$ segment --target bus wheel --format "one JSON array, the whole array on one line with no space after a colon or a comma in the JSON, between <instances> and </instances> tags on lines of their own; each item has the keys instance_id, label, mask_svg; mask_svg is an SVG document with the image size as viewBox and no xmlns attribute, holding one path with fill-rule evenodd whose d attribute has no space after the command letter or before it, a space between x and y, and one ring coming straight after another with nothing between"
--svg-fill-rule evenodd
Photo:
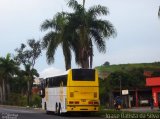
<instances>
[{"instance_id":1,"label":"bus wheel","mask_svg":"<svg viewBox=\"0 0 160 119\"><path fill-rule=\"evenodd\" d=\"M56 102L55 109L55 114L58 114L58 104Z\"/></svg>"},{"instance_id":2,"label":"bus wheel","mask_svg":"<svg viewBox=\"0 0 160 119\"><path fill-rule=\"evenodd\" d=\"M49 111L47 111L47 106L45 101L44 108L46 112L46 114L49 114Z\"/></svg>"},{"instance_id":3,"label":"bus wheel","mask_svg":"<svg viewBox=\"0 0 160 119\"><path fill-rule=\"evenodd\" d=\"M61 105L59 102L58 111L58 115L61 115L62 114Z\"/></svg>"}]
</instances>

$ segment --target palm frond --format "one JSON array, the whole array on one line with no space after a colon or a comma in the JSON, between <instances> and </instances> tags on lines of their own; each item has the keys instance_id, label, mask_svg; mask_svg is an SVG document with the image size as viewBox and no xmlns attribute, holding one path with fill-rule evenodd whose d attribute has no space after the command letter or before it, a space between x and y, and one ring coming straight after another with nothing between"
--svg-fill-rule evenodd
<instances>
[{"instance_id":1,"label":"palm frond","mask_svg":"<svg viewBox=\"0 0 160 119\"><path fill-rule=\"evenodd\" d=\"M104 37L108 38L112 36L115 37L117 34L116 29L114 27L109 21L105 20L94 20L96 21L91 21L90 24L92 28L92 29L96 29L103 34Z\"/></svg>"},{"instance_id":2,"label":"palm frond","mask_svg":"<svg viewBox=\"0 0 160 119\"><path fill-rule=\"evenodd\" d=\"M97 29L94 29L90 31L90 33L93 38L99 52L104 52L105 54L106 50L106 45L104 40L102 36Z\"/></svg>"},{"instance_id":3,"label":"palm frond","mask_svg":"<svg viewBox=\"0 0 160 119\"><path fill-rule=\"evenodd\" d=\"M51 31L45 35L42 40L42 44L41 44L43 49L47 48L49 45L52 39L54 39L56 37L56 33L52 31Z\"/></svg>"},{"instance_id":4,"label":"palm frond","mask_svg":"<svg viewBox=\"0 0 160 119\"><path fill-rule=\"evenodd\" d=\"M57 41L56 37L55 37L51 39L48 45L47 51L46 54L48 64L50 64L54 63L54 58L55 52L59 44L58 39Z\"/></svg>"},{"instance_id":5,"label":"palm frond","mask_svg":"<svg viewBox=\"0 0 160 119\"><path fill-rule=\"evenodd\" d=\"M42 23L41 27L41 31L45 31L49 29L49 28L52 29L53 27L53 25L52 20L46 20Z\"/></svg>"},{"instance_id":6,"label":"palm frond","mask_svg":"<svg viewBox=\"0 0 160 119\"><path fill-rule=\"evenodd\" d=\"M72 60L71 50L69 46L68 42L63 42L62 46L64 58L65 58L65 63L66 67L65 65L66 70L70 69L71 67L71 58Z\"/></svg>"},{"instance_id":7,"label":"palm frond","mask_svg":"<svg viewBox=\"0 0 160 119\"><path fill-rule=\"evenodd\" d=\"M112 24L112 23L106 20L104 20L104 24L105 22L104 27L104 33L103 31L104 37L108 38L112 36L115 37L117 36L117 34L116 30Z\"/></svg>"},{"instance_id":8,"label":"palm frond","mask_svg":"<svg viewBox=\"0 0 160 119\"><path fill-rule=\"evenodd\" d=\"M68 0L70 1L66 4L70 7L73 8L74 11L84 10L84 9L83 5L79 4L76 0Z\"/></svg>"},{"instance_id":9,"label":"palm frond","mask_svg":"<svg viewBox=\"0 0 160 119\"><path fill-rule=\"evenodd\" d=\"M68 6L74 8L72 9L77 9L78 5L79 5L77 1L75 0L69 0L67 4Z\"/></svg>"},{"instance_id":10,"label":"palm frond","mask_svg":"<svg viewBox=\"0 0 160 119\"><path fill-rule=\"evenodd\" d=\"M44 21L41 26L41 30L44 31L49 30L47 29L52 29L56 31L56 30L60 30L60 27L64 24L66 19L65 20L66 14L63 12L59 12L55 15L54 15L53 19L47 20Z\"/></svg>"},{"instance_id":11,"label":"palm frond","mask_svg":"<svg viewBox=\"0 0 160 119\"><path fill-rule=\"evenodd\" d=\"M99 5L95 5L97 6L90 7L88 11L89 14L93 16L101 15L105 15L109 14L109 11L107 7Z\"/></svg>"}]
</instances>

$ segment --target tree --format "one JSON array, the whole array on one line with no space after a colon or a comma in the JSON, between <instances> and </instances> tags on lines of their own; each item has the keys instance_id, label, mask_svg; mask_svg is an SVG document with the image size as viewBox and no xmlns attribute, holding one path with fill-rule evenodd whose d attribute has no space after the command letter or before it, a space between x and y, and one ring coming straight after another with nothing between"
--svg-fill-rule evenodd
<instances>
[{"instance_id":1,"label":"tree","mask_svg":"<svg viewBox=\"0 0 160 119\"><path fill-rule=\"evenodd\" d=\"M11 92L17 94L21 94L19 95L23 96L27 94L27 79L25 78L26 76L25 75L25 71L24 70L20 70L19 72L18 70L17 76L16 74L13 78L13 80L11 80Z\"/></svg>"},{"instance_id":2,"label":"tree","mask_svg":"<svg viewBox=\"0 0 160 119\"><path fill-rule=\"evenodd\" d=\"M109 14L107 8L99 5L91 7L88 11L84 8L85 0L83 0L83 5L78 4L78 2L74 0L69 0L68 5L68 6L73 8L74 12L73 13L61 12L63 13L58 13L52 18L54 19L44 21L41 27L42 30L46 30L51 29L43 38L43 48L47 48L46 57L47 55L47 60L49 64L54 62L54 55L57 48L60 44L62 47L65 60L66 70L70 68L71 68L71 55L72 57L71 51L73 51L75 55L75 62L83 68L87 68L92 67L93 57L93 43L94 41L100 53L101 52L105 52L106 50L105 39L103 38L108 38L117 34L113 26L109 21L97 19L98 14L99 15L105 15Z\"/></svg>"},{"instance_id":3,"label":"tree","mask_svg":"<svg viewBox=\"0 0 160 119\"><path fill-rule=\"evenodd\" d=\"M87 68L92 67L93 57L93 41L95 44L99 52L104 53L106 50L106 46L105 41L106 39L116 35L116 32L113 26L109 21L105 20L97 19L98 16L103 15L107 15L109 12L107 8L103 6L99 5L98 5L91 7L87 10L84 7L85 1L83 1L83 5L77 4L79 3L75 0L69 0L68 5L69 7L73 8L74 12L68 14L69 18L69 23L68 23L71 29L70 32L72 29L72 38L76 38L74 40L79 44L78 51L78 55L74 55L77 56L76 61L82 68Z\"/></svg>"},{"instance_id":4,"label":"tree","mask_svg":"<svg viewBox=\"0 0 160 119\"><path fill-rule=\"evenodd\" d=\"M107 61L102 65L105 66L109 66L111 64Z\"/></svg>"},{"instance_id":5,"label":"tree","mask_svg":"<svg viewBox=\"0 0 160 119\"><path fill-rule=\"evenodd\" d=\"M28 91L27 95L28 93L27 98L27 102L29 106L31 101L32 90L31 90L33 86L33 81L35 76L38 77L39 75L36 69L30 67L32 66L30 64L26 64L28 65L25 65L24 77L27 81L27 93Z\"/></svg>"},{"instance_id":6,"label":"tree","mask_svg":"<svg viewBox=\"0 0 160 119\"><path fill-rule=\"evenodd\" d=\"M69 31L66 30L66 26L68 22L68 20L66 15L63 11L62 13L58 13L53 17L54 18L50 20L46 20L42 23L41 28L41 30L45 31L49 29L51 29L43 38L42 45L43 49L47 49L46 55L48 63L49 64L54 63L54 58L55 52L58 46L61 45L62 47L63 53L65 60L65 66L66 70L70 68L71 68L71 56L72 58L71 51L72 43L70 39L71 39L69 35Z\"/></svg>"},{"instance_id":7,"label":"tree","mask_svg":"<svg viewBox=\"0 0 160 119\"><path fill-rule=\"evenodd\" d=\"M19 64L23 64L25 71L25 73L24 71L27 81L27 102L29 106L31 101L31 96L32 92L31 91L33 84L34 76L38 76L38 74L36 70L34 69L35 63L35 62L40 55L41 53L41 45L40 41L36 41L33 39L29 39L27 43L29 47L29 49L26 48L28 47L24 44L21 44L21 47L16 49L15 51L17 52L17 56L16 54L15 59Z\"/></svg>"},{"instance_id":8,"label":"tree","mask_svg":"<svg viewBox=\"0 0 160 119\"><path fill-rule=\"evenodd\" d=\"M3 72L4 71L0 70L0 103L3 103L4 102L4 98L3 93L4 95L4 91L3 88L4 90L3 85L3 75L2 77Z\"/></svg>"},{"instance_id":9,"label":"tree","mask_svg":"<svg viewBox=\"0 0 160 119\"><path fill-rule=\"evenodd\" d=\"M110 74L108 78L108 79L110 83L108 83L112 86L110 87L114 89L119 89L120 87L120 79L122 83L121 86L122 84L122 89L135 88L141 88L145 86L145 78L143 73L144 71L144 69L140 68L130 68L132 69L122 70L116 71Z\"/></svg>"},{"instance_id":10,"label":"tree","mask_svg":"<svg viewBox=\"0 0 160 119\"><path fill-rule=\"evenodd\" d=\"M30 66L31 64L31 68L34 68L35 64L36 59L37 60L41 53L41 45L40 41L35 41L35 39L29 39L27 43L29 47L29 48L28 50L26 45L22 43L20 48L15 49L15 50L17 53L16 57L15 55L15 59L20 65L21 63L25 66L29 64Z\"/></svg>"},{"instance_id":11,"label":"tree","mask_svg":"<svg viewBox=\"0 0 160 119\"><path fill-rule=\"evenodd\" d=\"M10 93L10 83L13 78L14 75L18 72L19 68L18 64L12 59L11 58L10 54L7 54L7 56L5 58L3 57L0 58L0 70L1 86L1 96L2 94L1 99L2 103L6 102L8 99L8 97Z\"/></svg>"}]
</instances>

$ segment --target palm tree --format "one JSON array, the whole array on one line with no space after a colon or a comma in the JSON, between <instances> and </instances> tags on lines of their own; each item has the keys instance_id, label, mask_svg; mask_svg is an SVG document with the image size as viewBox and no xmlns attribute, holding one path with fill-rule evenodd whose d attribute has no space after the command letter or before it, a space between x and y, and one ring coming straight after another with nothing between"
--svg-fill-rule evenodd
<instances>
[{"instance_id":1,"label":"palm tree","mask_svg":"<svg viewBox=\"0 0 160 119\"><path fill-rule=\"evenodd\" d=\"M62 13L58 13L52 18L54 19L44 21L42 25L41 26L41 30L47 31L45 30L52 29L43 37L42 46L45 49L47 49L46 55L47 57L48 64L54 63L54 55L57 48L60 44L62 47L63 53L65 60L65 65L66 70L70 68L71 68L71 56L72 58L71 51L71 44L72 44L69 37L69 31L65 30L68 22L68 20L66 15L63 11Z\"/></svg>"},{"instance_id":2,"label":"palm tree","mask_svg":"<svg viewBox=\"0 0 160 119\"><path fill-rule=\"evenodd\" d=\"M57 48L60 44L62 46L63 52L65 59L66 69L70 68L71 66L71 51L72 49L75 54L75 62L83 68L87 68L92 67L93 57L93 42L95 43L97 47L99 52L105 52L106 50L105 39L103 38L109 38L112 36L116 35L116 32L113 26L109 21L105 20L97 19L97 16L102 15L106 15L109 13L106 7L100 6L101 5L94 6L87 10L84 8L85 2L85 0L83 0L83 5L79 4L76 0L69 0L68 5L68 6L73 8L74 12L72 13L58 13L50 20L46 20L41 26L41 30L46 30L51 29L43 38L43 48L47 49L46 57L47 55L47 60L49 64L54 62L54 55Z\"/></svg>"},{"instance_id":3,"label":"palm tree","mask_svg":"<svg viewBox=\"0 0 160 119\"><path fill-rule=\"evenodd\" d=\"M14 60L12 60L10 54L7 54L6 58L1 57L0 60L0 68L1 76L2 80L1 78L2 86L2 91L4 98L3 96L3 100L5 103L8 98L8 96L10 92L10 80L14 78L13 77L17 72L19 69L18 65L16 64Z\"/></svg>"},{"instance_id":4,"label":"palm tree","mask_svg":"<svg viewBox=\"0 0 160 119\"><path fill-rule=\"evenodd\" d=\"M83 0L83 5L77 4L79 3L75 0L69 0L68 5L69 7L73 8L74 12L67 15L69 15L70 16L68 26L71 26L72 32L70 33L73 33L72 36L75 35L79 37L74 37L77 42L78 42L79 46L79 51L77 61L76 59L77 64L81 65L82 68L87 68L92 67L93 55L93 41L97 47L98 51L104 53L106 50L106 46L105 41L106 39L116 35L116 32L113 26L109 21L105 20L98 19L96 18L100 15L107 15L109 12L106 7L99 5L94 6L86 10L84 6L85 2L85 0Z\"/></svg>"},{"instance_id":5,"label":"palm tree","mask_svg":"<svg viewBox=\"0 0 160 119\"><path fill-rule=\"evenodd\" d=\"M26 81L27 79L27 104L30 105L32 92L33 82L35 76L38 77L39 75L36 69L32 68L32 66L28 64L26 65L25 66L25 71L23 71L24 77Z\"/></svg>"}]
</instances>

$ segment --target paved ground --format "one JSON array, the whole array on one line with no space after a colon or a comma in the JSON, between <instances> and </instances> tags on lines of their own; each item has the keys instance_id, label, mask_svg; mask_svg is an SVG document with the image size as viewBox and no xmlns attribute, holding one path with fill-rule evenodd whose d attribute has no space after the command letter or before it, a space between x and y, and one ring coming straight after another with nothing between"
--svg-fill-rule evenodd
<instances>
[{"instance_id":1,"label":"paved ground","mask_svg":"<svg viewBox=\"0 0 160 119\"><path fill-rule=\"evenodd\" d=\"M127 109L123 109L121 110L126 111L139 112L160 112L160 110L156 107L152 109L149 107L134 107L132 108Z\"/></svg>"},{"instance_id":2,"label":"paved ground","mask_svg":"<svg viewBox=\"0 0 160 119\"><path fill-rule=\"evenodd\" d=\"M0 106L0 119L102 119L102 117L86 116L87 115L77 114L72 115L58 116L53 114L47 115L43 110L39 109L33 109L18 107L4 106Z\"/></svg>"},{"instance_id":3,"label":"paved ground","mask_svg":"<svg viewBox=\"0 0 160 119\"><path fill-rule=\"evenodd\" d=\"M44 110L38 109L27 108L23 107L5 106L0 105L0 119L102 119L102 117L87 116L84 114L76 114L72 115L58 116L53 114L47 115ZM152 111L150 108L151 107L141 107L137 108L123 109L122 110L122 111L126 111L139 112L160 112L160 110L158 108L154 108ZM159 117L155 119L159 119L160 115L157 116ZM108 119L110 119L109 117ZM151 117L150 119L152 119Z\"/></svg>"}]
</instances>

